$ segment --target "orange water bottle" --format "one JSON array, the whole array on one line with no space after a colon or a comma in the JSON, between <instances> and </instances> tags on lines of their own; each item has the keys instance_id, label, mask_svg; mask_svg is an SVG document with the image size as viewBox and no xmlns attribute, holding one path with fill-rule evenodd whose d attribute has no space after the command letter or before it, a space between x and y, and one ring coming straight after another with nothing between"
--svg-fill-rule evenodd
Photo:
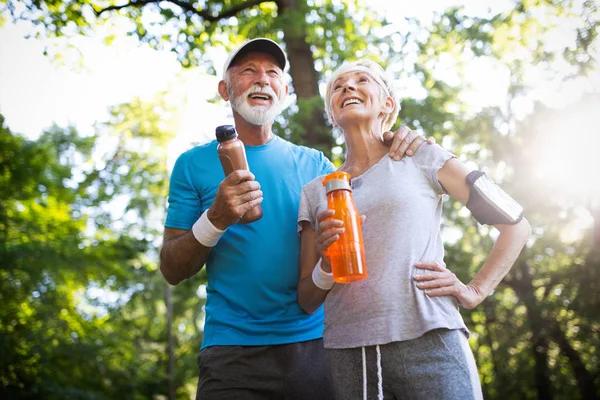
<instances>
[{"instance_id":1,"label":"orange water bottle","mask_svg":"<svg viewBox=\"0 0 600 400\"><path fill-rule=\"evenodd\" d=\"M326 188L328 209L336 211L332 218L343 221L344 232L340 235L338 240L329 247L326 252L330 259L335 282L346 283L365 279L367 275L364 246L360 216L356 208L352 195L352 190L350 184L350 174L338 171L327 175L322 182Z\"/></svg>"}]
</instances>

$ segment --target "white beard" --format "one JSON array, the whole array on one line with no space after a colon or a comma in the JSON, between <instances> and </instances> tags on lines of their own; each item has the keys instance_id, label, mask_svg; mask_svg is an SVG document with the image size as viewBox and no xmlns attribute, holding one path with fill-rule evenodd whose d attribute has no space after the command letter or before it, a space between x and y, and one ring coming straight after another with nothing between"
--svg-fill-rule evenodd
<instances>
[{"instance_id":1,"label":"white beard","mask_svg":"<svg viewBox=\"0 0 600 400\"><path fill-rule=\"evenodd\" d=\"M255 85L250 88L244 93L236 97L233 94L231 90L229 94L232 109L242 116L246 121L254 125L259 126L265 125L274 121L277 116L281 113L283 106L283 102L277 95L273 89L269 86L262 87ZM263 93L268 94L271 98L272 102L270 106L251 106L247 101L249 95L255 93ZM232 88L232 85L228 85L228 88Z\"/></svg>"}]
</instances>

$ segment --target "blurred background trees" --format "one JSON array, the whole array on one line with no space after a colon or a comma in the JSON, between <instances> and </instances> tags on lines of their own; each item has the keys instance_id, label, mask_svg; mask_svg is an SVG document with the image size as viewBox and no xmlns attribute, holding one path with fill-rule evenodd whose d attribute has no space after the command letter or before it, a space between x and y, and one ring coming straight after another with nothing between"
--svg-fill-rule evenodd
<instances>
[{"instance_id":1,"label":"blurred background trees","mask_svg":"<svg viewBox=\"0 0 600 400\"><path fill-rule=\"evenodd\" d=\"M464 314L470 330L486 399L600 399L600 235L594 228L600 221L599 137L596 120L600 114L598 70L600 11L595 1L557 0L513 1L509 6L474 14L464 7L441 9L429 20L408 17L393 21L386 11L359 1L142 1L120 2L93 0L78 1L0 0L3 18L33 22L32 34L69 41L78 35L94 35L99 26L126 22L129 34L159 50L174 51L183 66L218 73L208 52L215 47L231 48L247 38L266 36L283 43L289 58L293 102L276 124L277 133L295 142L322 149L338 163L343 157L343 144L325 120L321 95L327 76L343 61L367 56L389 67L404 94L400 122L434 137L444 146L488 173L525 206L535 234L507 278L481 306ZM196 358L202 337L205 278L203 272L173 289L167 287L156 268L168 184L167 145L178 134L165 93L150 102L135 99L112 107L107 120L96 123L93 134L82 135L71 127L50 127L35 141L12 131L0 116L0 379L1 398L21 399L188 398L196 393ZM449 200L445 205L444 236L447 248L447 265L467 282L491 247L495 232L477 224L460 204ZM478 67L500 71L490 79L505 79L494 104L472 99ZM585 89L569 103L546 104L539 90L560 96L565 87L575 84Z\"/></svg>"}]
</instances>

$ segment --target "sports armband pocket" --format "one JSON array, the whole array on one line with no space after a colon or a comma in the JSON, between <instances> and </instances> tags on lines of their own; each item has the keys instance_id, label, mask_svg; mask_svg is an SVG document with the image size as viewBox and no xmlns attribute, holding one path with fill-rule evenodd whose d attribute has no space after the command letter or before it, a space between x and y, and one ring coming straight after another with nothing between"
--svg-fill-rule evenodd
<instances>
[{"instance_id":1,"label":"sports armband pocket","mask_svg":"<svg viewBox=\"0 0 600 400\"><path fill-rule=\"evenodd\" d=\"M473 216L479 223L488 225L503 224L516 224L523 218L524 214L523 207L505 192L488 177L484 172L478 171L473 171L467 175L466 181L470 187L470 192L469 199L466 206L471 212Z\"/></svg>"}]
</instances>

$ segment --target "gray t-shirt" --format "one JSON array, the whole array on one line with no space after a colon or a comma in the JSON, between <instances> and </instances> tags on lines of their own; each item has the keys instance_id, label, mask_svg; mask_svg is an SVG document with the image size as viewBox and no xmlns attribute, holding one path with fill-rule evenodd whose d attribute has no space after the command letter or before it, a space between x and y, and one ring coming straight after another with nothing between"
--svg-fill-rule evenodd
<instances>
[{"instance_id":1,"label":"gray t-shirt","mask_svg":"<svg viewBox=\"0 0 600 400\"><path fill-rule=\"evenodd\" d=\"M405 157L400 161L394 161L387 155L361 175L352 179L353 195L358 211L367 217L363 227L368 277L364 280L347 284L336 283L325 299L325 319L324 344L326 348L347 348L367 346L413 339L434 328L463 329L468 333L458 309L458 302L453 296L429 297L417 287L412 275L421 271L413 266L418 262L443 262L444 250L439 229L444 191L437 178L437 172L453 155L437 145L422 145L413 157ZM316 230L318 213L328 208L325 190L321 176L306 184L302 190L298 221L309 221Z\"/></svg>"}]
</instances>

